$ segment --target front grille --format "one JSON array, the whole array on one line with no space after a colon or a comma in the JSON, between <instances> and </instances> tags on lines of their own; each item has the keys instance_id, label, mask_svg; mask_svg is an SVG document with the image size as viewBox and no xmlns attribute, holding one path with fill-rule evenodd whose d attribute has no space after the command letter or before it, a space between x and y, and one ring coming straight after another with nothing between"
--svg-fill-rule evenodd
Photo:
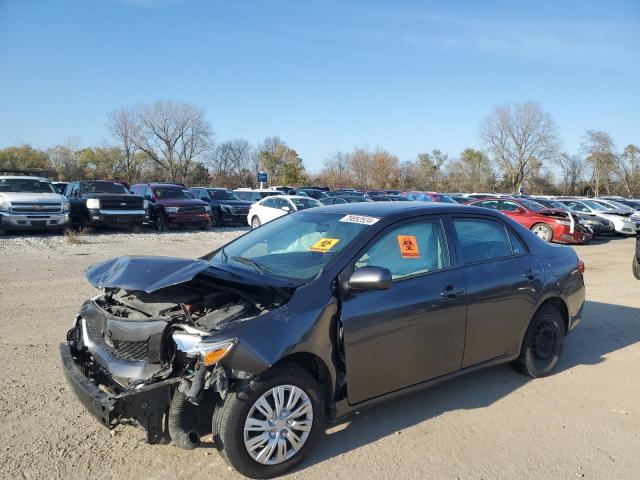
<instances>
[{"instance_id":1,"label":"front grille","mask_svg":"<svg viewBox=\"0 0 640 480\"><path fill-rule=\"evenodd\" d=\"M146 359L148 355L148 342L144 341L127 341L110 339L111 346L107 343L99 326L95 324L93 320L85 319L88 334L90 339L97 345L110 353L116 357L125 360L133 361Z\"/></svg>"},{"instance_id":2,"label":"front grille","mask_svg":"<svg viewBox=\"0 0 640 480\"><path fill-rule=\"evenodd\" d=\"M59 203L41 203L19 202L12 202L11 207L12 211L16 213L26 213L30 214L45 213L58 213L62 212L62 205Z\"/></svg>"},{"instance_id":3,"label":"front grille","mask_svg":"<svg viewBox=\"0 0 640 480\"><path fill-rule=\"evenodd\" d=\"M143 209L143 200L140 198L132 198L130 199L101 199L101 208L106 209L116 210L121 209L125 210L128 209Z\"/></svg>"},{"instance_id":4,"label":"front grille","mask_svg":"<svg viewBox=\"0 0 640 480\"><path fill-rule=\"evenodd\" d=\"M203 206L190 206L186 207L180 207L178 211L181 214L200 214L205 212L205 207Z\"/></svg>"},{"instance_id":5,"label":"front grille","mask_svg":"<svg viewBox=\"0 0 640 480\"><path fill-rule=\"evenodd\" d=\"M247 215L249 212L249 206L231 206L230 209L232 214L235 215Z\"/></svg>"}]
</instances>

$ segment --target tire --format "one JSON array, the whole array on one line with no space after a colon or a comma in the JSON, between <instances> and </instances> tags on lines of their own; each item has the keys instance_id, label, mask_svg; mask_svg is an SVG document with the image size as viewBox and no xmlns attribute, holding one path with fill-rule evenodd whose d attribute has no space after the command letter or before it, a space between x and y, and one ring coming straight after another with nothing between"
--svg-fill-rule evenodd
<instances>
[{"instance_id":1,"label":"tire","mask_svg":"<svg viewBox=\"0 0 640 480\"><path fill-rule=\"evenodd\" d=\"M634 275L636 279L640 280L640 259L638 259L638 257L634 255L633 261L632 264L632 270Z\"/></svg>"},{"instance_id":2,"label":"tire","mask_svg":"<svg viewBox=\"0 0 640 480\"><path fill-rule=\"evenodd\" d=\"M543 377L550 374L559 361L563 349L565 334L565 325L561 314L556 307L549 305L543 305L535 314L531 321L524 337L519 357L513 362L513 366L519 371L533 378Z\"/></svg>"},{"instance_id":3,"label":"tire","mask_svg":"<svg viewBox=\"0 0 640 480\"><path fill-rule=\"evenodd\" d=\"M319 385L308 371L294 364L282 364L266 372L244 388L237 391L230 391L214 412L212 423L212 430L215 444L224 460L240 473L251 478L271 478L282 474L292 469L308 455L324 428L324 404ZM256 415L263 419L258 422L267 422L268 417L260 412L255 405L258 400L266 398L272 413L275 411L272 393L275 387L282 387L285 391L282 398L285 405L291 397L292 387L301 390L307 398L301 395L294 405L293 410L299 410L307 401L311 406L312 418L308 419L309 409L305 408L303 423L312 423L306 439L304 430L287 427L284 419L278 420L282 425L267 424L266 430L260 430L245 432L245 423L250 417L255 420ZM251 440L258 441L252 455L245 444L245 434ZM303 443L297 452L289 439L294 437ZM262 463L252 456L258 457L265 455L267 461L276 462L272 464ZM277 463L281 444L284 461ZM273 441L273 449L270 454L268 450ZM264 441L257 440L264 435ZM280 433L273 433L280 429Z\"/></svg>"},{"instance_id":4,"label":"tire","mask_svg":"<svg viewBox=\"0 0 640 480\"><path fill-rule=\"evenodd\" d=\"M164 214L162 213L158 213L156 217L155 223L155 227L156 231L160 232L164 232L168 231L168 227L166 222L166 218Z\"/></svg>"},{"instance_id":5,"label":"tire","mask_svg":"<svg viewBox=\"0 0 640 480\"><path fill-rule=\"evenodd\" d=\"M258 216L254 216L252 219L251 224L251 228L254 229L255 229L261 226L261 224L260 220Z\"/></svg>"},{"instance_id":6,"label":"tire","mask_svg":"<svg viewBox=\"0 0 640 480\"><path fill-rule=\"evenodd\" d=\"M553 230L548 224L544 223L539 223L532 226L531 229L532 232L544 241L548 243L552 241L553 237Z\"/></svg>"},{"instance_id":7,"label":"tire","mask_svg":"<svg viewBox=\"0 0 640 480\"><path fill-rule=\"evenodd\" d=\"M215 209L214 209L212 213L211 220L212 218L212 227L219 227L223 226L223 223L221 215L219 211Z\"/></svg>"},{"instance_id":8,"label":"tire","mask_svg":"<svg viewBox=\"0 0 640 480\"><path fill-rule=\"evenodd\" d=\"M0 236L4 236L6 234L6 230L2 229L0 229Z\"/></svg>"},{"instance_id":9,"label":"tire","mask_svg":"<svg viewBox=\"0 0 640 480\"><path fill-rule=\"evenodd\" d=\"M133 225L131 228L132 233L136 234L140 234L141 232L141 227L138 225Z\"/></svg>"}]
</instances>

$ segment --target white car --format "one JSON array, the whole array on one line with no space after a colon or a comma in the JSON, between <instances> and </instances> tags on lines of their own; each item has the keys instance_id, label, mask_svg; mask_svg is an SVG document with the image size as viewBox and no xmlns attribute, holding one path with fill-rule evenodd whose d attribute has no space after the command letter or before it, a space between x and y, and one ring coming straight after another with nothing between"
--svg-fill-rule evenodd
<instances>
[{"instance_id":1,"label":"white car","mask_svg":"<svg viewBox=\"0 0 640 480\"><path fill-rule=\"evenodd\" d=\"M59 194L55 188L46 178L34 176L8 176L0 176L0 235L9 230L63 229L68 225L70 204L67 198Z\"/></svg>"},{"instance_id":2,"label":"white car","mask_svg":"<svg viewBox=\"0 0 640 480\"><path fill-rule=\"evenodd\" d=\"M613 208L607 208L600 203L590 199L577 199L557 198L557 200L567 206L572 212L581 213L586 213L599 216L608 220L613 224L614 232L625 235L636 235L636 223L629 218L629 214Z\"/></svg>"},{"instance_id":3,"label":"white car","mask_svg":"<svg viewBox=\"0 0 640 480\"><path fill-rule=\"evenodd\" d=\"M322 206L320 202L310 197L281 195L276 195L265 198L251 205L247 218L248 224L254 229L268 222L277 218L296 211L315 207Z\"/></svg>"}]
</instances>

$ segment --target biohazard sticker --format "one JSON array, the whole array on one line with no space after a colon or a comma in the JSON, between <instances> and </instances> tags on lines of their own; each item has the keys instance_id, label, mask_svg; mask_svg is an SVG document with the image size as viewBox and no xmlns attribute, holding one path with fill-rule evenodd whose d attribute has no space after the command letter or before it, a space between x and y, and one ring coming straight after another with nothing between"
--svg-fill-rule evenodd
<instances>
[{"instance_id":1,"label":"biohazard sticker","mask_svg":"<svg viewBox=\"0 0 640 480\"><path fill-rule=\"evenodd\" d=\"M333 248L340 240L332 238L322 238L310 247L310 251L321 252L327 252Z\"/></svg>"},{"instance_id":2,"label":"biohazard sticker","mask_svg":"<svg viewBox=\"0 0 640 480\"><path fill-rule=\"evenodd\" d=\"M415 236L407 235L398 235L397 237L400 250L402 258L412 258L419 259L420 255L418 245Z\"/></svg>"}]
</instances>

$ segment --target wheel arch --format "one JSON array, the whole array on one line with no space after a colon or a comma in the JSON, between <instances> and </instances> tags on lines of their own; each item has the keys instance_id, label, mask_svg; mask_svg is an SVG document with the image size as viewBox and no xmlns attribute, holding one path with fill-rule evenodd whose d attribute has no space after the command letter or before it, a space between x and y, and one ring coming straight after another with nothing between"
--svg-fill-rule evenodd
<instances>
[{"instance_id":1,"label":"wheel arch","mask_svg":"<svg viewBox=\"0 0 640 480\"><path fill-rule=\"evenodd\" d=\"M331 407L333 392L333 384L331 375L327 366L323 360L318 356L310 352L297 352L288 355L279 360L274 366L279 366L285 364L294 364L308 371L316 380L321 388L324 399L325 408L328 412Z\"/></svg>"},{"instance_id":2,"label":"wheel arch","mask_svg":"<svg viewBox=\"0 0 640 480\"><path fill-rule=\"evenodd\" d=\"M535 314L545 305L550 305L556 308L560 313L563 319L564 326L566 335L568 333L569 319L568 307L564 300L559 296L554 295L546 298L539 304L533 313L527 325L527 329Z\"/></svg>"}]
</instances>

